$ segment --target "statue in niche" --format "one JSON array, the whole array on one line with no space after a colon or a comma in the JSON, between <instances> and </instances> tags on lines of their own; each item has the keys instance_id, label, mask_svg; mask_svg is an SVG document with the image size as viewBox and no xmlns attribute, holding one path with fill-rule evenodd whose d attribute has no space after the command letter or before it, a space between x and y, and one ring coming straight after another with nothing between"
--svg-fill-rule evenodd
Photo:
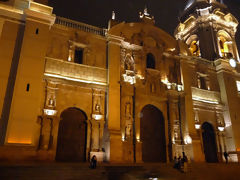
<instances>
[{"instance_id":1,"label":"statue in niche","mask_svg":"<svg viewBox=\"0 0 240 180\"><path fill-rule=\"evenodd\" d=\"M134 63L132 57L129 55L127 55L125 59L125 61L124 66L125 70L134 71Z\"/></svg>"},{"instance_id":2,"label":"statue in niche","mask_svg":"<svg viewBox=\"0 0 240 180\"><path fill-rule=\"evenodd\" d=\"M95 111L99 113L100 111L100 106L97 102L95 106Z\"/></svg>"},{"instance_id":3,"label":"statue in niche","mask_svg":"<svg viewBox=\"0 0 240 180\"><path fill-rule=\"evenodd\" d=\"M131 105L128 101L128 103L126 103L125 108L125 115L126 117L130 117L131 115Z\"/></svg>"},{"instance_id":4,"label":"statue in niche","mask_svg":"<svg viewBox=\"0 0 240 180\"><path fill-rule=\"evenodd\" d=\"M222 114L217 114L217 120L219 125L221 126L222 125L223 127L224 123L224 119Z\"/></svg>"},{"instance_id":5,"label":"statue in niche","mask_svg":"<svg viewBox=\"0 0 240 180\"><path fill-rule=\"evenodd\" d=\"M126 137L130 137L131 135L132 130L131 126L133 125L129 124L125 127L125 129Z\"/></svg>"},{"instance_id":6,"label":"statue in niche","mask_svg":"<svg viewBox=\"0 0 240 180\"><path fill-rule=\"evenodd\" d=\"M53 97L51 96L48 101L48 105L49 107L53 107L55 104Z\"/></svg>"},{"instance_id":7,"label":"statue in niche","mask_svg":"<svg viewBox=\"0 0 240 180\"><path fill-rule=\"evenodd\" d=\"M156 92L156 88L154 83L151 83L150 86L151 93L155 93Z\"/></svg>"}]
</instances>

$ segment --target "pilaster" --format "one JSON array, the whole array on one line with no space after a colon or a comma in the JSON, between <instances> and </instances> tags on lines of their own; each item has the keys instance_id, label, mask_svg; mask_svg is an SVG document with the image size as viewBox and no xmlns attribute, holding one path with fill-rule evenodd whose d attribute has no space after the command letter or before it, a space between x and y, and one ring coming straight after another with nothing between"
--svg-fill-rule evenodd
<instances>
[{"instance_id":1,"label":"pilaster","mask_svg":"<svg viewBox=\"0 0 240 180\"><path fill-rule=\"evenodd\" d=\"M122 38L108 34L108 82L109 86L108 93L108 127L110 135L110 162L121 162L123 157L122 156L123 152L122 151L122 136L121 131L120 116L121 112L120 111L121 107L120 102L120 69L120 60L121 62L120 55L120 43L122 39Z\"/></svg>"}]
</instances>

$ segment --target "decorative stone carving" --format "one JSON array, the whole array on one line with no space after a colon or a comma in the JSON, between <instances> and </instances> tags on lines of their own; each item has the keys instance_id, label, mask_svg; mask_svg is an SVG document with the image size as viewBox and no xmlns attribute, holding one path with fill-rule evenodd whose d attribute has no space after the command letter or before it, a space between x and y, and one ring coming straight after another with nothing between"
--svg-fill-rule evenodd
<instances>
[{"instance_id":1,"label":"decorative stone carving","mask_svg":"<svg viewBox=\"0 0 240 180\"><path fill-rule=\"evenodd\" d=\"M125 116L127 117L131 117L131 103L129 102L128 101L125 105Z\"/></svg>"},{"instance_id":2,"label":"decorative stone carving","mask_svg":"<svg viewBox=\"0 0 240 180\"><path fill-rule=\"evenodd\" d=\"M125 128L125 136L127 139L132 136L132 124L127 124Z\"/></svg>"}]
</instances>

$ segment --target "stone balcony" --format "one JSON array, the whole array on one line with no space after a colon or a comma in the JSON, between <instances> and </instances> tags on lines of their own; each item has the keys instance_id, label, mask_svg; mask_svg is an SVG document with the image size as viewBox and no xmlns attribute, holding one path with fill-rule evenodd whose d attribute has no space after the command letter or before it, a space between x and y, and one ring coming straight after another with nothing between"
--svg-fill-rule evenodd
<instances>
[{"instance_id":1,"label":"stone balcony","mask_svg":"<svg viewBox=\"0 0 240 180\"><path fill-rule=\"evenodd\" d=\"M192 89L192 99L196 101L205 102L203 103L219 104L221 103L221 99L220 92L212 91L201 89L194 87L190 88Z\"/></svg>"},{"instance_id":2,"label":"stone balcony","mask_svg":"<svg viewBox=\"0 0 240 180\"><path fill-rule=\"evenodd\" d=\"M56 78L65 80L78 82L90 84L103 85L107 85L107 71L106 69L97 67L89 66L81 64L74 63L62 60L50 58L46 58L45 61L45 68L44 75L48 77Z\"/></svg>"}]
</instances>

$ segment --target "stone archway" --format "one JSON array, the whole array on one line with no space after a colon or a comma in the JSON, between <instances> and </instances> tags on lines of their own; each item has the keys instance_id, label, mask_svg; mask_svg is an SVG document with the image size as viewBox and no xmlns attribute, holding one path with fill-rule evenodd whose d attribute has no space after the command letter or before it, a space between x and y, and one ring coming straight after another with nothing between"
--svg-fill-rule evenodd
<instances>
[{"instance_id":1,"label":"stone archway","mask_svg":"<svg viewBox=\"0 0 240 180\"><path fill-rule=\"evenodd\" d=\"M166 162L166 146L165 127L164 118L162 113L159 109L152 105L147 105L142 109L141 113L140 128L140 135L142 143L142 160L145 162Z\"/></svg>"},{"instance_id":2,"label":"stone archway","mask_svg":"<svg viewBox=\"0 0 240 180\"><path fill-rule=\"evenodd\" d=\"M76 108L68 108L61 113L61 119L59 124L58 135L57 145L56 156L56 160L59 161L67 161L71 162L75 161L79 161L83 162L86 161L86 150L87 128L87 122L86 124L87 117L85 113L81 110Z\"/></svg>"},{"instance_id":3,"label":"stone archway","mask_svg":"<svg viewBox=\"0 0 240 180\"><path fill-rule=\"evenodd\" d=\"M204 150L205 158L206 162L213 163L218 162L217 154L217 150L215 134L213 126L209 123L205 122L202 126L202 135Z\"/></svg>"}]
</instances>

